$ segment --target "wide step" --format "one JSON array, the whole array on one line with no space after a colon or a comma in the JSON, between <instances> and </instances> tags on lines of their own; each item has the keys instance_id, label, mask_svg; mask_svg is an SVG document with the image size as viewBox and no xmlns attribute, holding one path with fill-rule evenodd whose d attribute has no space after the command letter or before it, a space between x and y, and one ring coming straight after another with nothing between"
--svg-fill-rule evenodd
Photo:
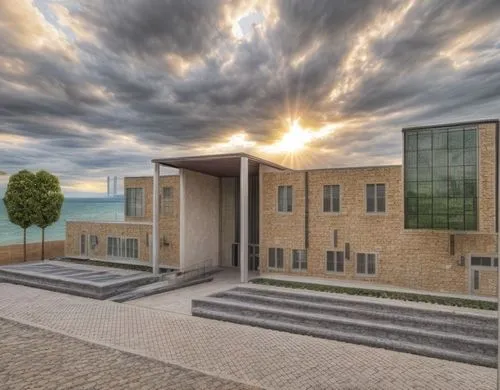
<instances>
[{"instance_id":1,"label":"wide step","mask_svg":"<svg viewBox=\"0 0 500 390\"><path fill-rule=\"evenodd\" d=\"M450 311L430 310L401 305L387 305L377 302L345 299L323 295L314 295L291 293L261 289L239 287L207 298L192 301L192 314L199 316L289 332L377 347L491 367L496 367L497 345L496 319L491 316L473 313L455 313Z\"/></svg>"}]
</instances>

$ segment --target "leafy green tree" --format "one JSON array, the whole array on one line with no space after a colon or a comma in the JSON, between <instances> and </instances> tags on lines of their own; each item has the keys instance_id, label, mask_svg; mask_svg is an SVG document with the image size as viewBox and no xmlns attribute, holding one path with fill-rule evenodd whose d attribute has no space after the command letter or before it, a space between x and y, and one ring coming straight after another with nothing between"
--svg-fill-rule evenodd
<instances>
[{"instance_id":1,"label":"leafy green tree","mask_svg":"<svg viewBox=\"0 0 500 390\"><path fill-rule=\"evenodd\" d=\"M36 189L35 193L35 197L37 208L35 215L34 222L42 231L42 245L41 260L44 260L44 234L46 228L59 220L62 206L64 200L64 196L62 192L58 178L46 171L42 170L35 173L35 185Z\"/></svg>"},{"instance_id":2,"label":"leafy green tree","mask_svg":"<svg viewBox=\"0 0 500 390\"><path fill-rule=\"evenodd\" d=\"M10 222L19 226L23 229L24 235L24 261L26 261L26 229L32 225L33 225L37 211L36 193L35 174L26 170L23 170L10 177L5 195L3 199L8 215Z\"/></svg>"}]
</instances>

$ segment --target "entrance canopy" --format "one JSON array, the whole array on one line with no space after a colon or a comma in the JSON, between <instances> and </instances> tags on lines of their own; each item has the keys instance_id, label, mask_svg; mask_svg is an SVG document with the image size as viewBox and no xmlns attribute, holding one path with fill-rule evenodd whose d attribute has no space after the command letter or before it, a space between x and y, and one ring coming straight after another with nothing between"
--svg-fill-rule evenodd
<instances>
[{"instance_id":1,"label":"entrance canopy","mask_svg":"<svg viewBox=\"0 0 500 390\"><path fill-rule=\"evenodd\" d=\"M240 164L241 158L248 158L248 174L251 176L259 174L259 165L263 165L280 170L287 170L288 168L260 158L244 153L236 153L231 154L208 155L185 157L180 157L152 160L153 163L157 163L161 165L179 169L186 169L197 172L219 177L235 177L240 176Z\"/></svg>"}]
</instances>

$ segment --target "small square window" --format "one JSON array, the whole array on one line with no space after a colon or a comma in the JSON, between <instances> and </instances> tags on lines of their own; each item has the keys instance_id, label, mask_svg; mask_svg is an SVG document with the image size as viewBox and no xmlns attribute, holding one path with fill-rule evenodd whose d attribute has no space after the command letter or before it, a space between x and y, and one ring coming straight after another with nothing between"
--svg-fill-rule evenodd
<instances>
[{"instance_id":1,"label":"small square window","mask_svg":"<svg viewBox=\"0 0 500 390\"><path fill-rule=\"evenodd\" d=\"M282 270L284 265L283 258L284 251L283 248L269 248L268 267L269 269L273 269Z\"/></svg>"},{"instance_id":2,"label":"small square window","mask_svg":"<svg viewBox=\"0 0 500 390\"><path fill-rule=\"evenodd\" d=\"M305 250L299 250L296 249L292 250L292 269L296 271L307 271L307 251Z\"/></svg>"},{"instance_id":3,"label":"small square window","mask_svg":"<svg viewBox=\"0 0 500 390\"><path fill-rule=\"evenodd\" d=\"M281 212L292 212L293 208L293 187L291 186L279 186L278 189L278 211Z\"/></svg>"},{"instance_id":4,"label":"small square window","mask_svg":"<svg viewBox=\"0 0 500 390\"><path fill-rule=\"evenodd\" d=\"M385 212L386 208L385 184L366 184L366 211L369 213L381 213Z\"/></svg>"},{"instance_id":5,"label":"small square window","mask_svg":"<svg viewBox=\"0 0 500 390\"><path fill-rule=\"evenodd\" d=\"M376 254L372 253L357 253L356 260L356 273L359 275L368 276L372 276L376 274Z\"/></svg>"},{"instance_id":6,"label":"small square window","mask_svg":"<svg viewBox=\"0 0 500 390\"><path fill-rule=\"evenodd\" d=\"M327 272L334 272L343 273L344 271L344 252L340 251L327 251L327 259L326 268Z\"/></svg>"}]
</instances>

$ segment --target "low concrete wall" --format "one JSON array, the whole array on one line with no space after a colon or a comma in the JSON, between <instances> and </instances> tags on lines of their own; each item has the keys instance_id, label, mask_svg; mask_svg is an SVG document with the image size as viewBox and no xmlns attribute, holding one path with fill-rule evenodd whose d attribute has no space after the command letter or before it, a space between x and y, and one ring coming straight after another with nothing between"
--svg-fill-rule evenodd
<instances>
[{"instance_id":1,"label":"low concrete wall","mask_svg":"<svg viewBox=\"0 0 500 390\"><path fill-rule=\"evenodd\" d=\"M12 244L14 245L0 246L0 265L22 262L23 260L23 244ZM57 241L45 241L45 257L46 259L64 255L65 240L61 240ZM27 260L41 260L41 242L37 243L31 243L27 244Z\"/></svg>"}]
</instances>

